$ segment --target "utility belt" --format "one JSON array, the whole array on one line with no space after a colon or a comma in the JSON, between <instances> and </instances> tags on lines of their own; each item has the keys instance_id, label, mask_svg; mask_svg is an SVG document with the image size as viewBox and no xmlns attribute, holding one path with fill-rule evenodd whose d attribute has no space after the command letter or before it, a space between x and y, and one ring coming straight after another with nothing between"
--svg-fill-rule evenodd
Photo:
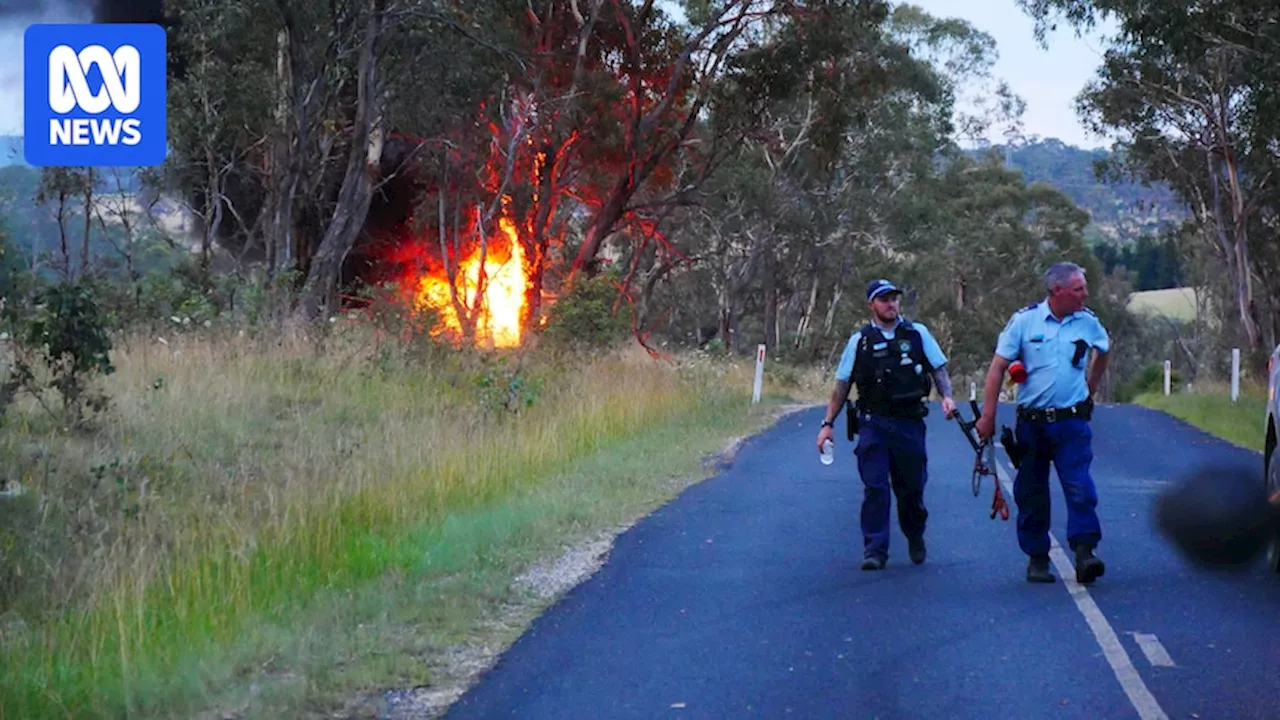
<instances>
[{"instance_id":1,"label":"utility belt","mask_svg":"<svg viewBox=\"0 0 1280 720\"><path fill-rule=\"evenodd\" d=\"M847 437L852 441L859 431L863 416L877 416L907 419L922 419L927 416L929 411L927 406L919 400L896 403L877 403L865 405L846 399L847 423Z\"/></svg>"},{"instance_id":2,"label":"utility belt","mask_svg":"<svg viewBox=\"0 0 1280 720\"><path fill-rule=\"evenodd\" d=\"M1034 424L1048 424L1067 419L1082 419L1087 421L1091 419L1094 404L1091 398L1086 400L1071 407L1063 408L1028 408L1018 407L1017 412L1018 421L1025 421Z\"/></svg>"}]
</instances>

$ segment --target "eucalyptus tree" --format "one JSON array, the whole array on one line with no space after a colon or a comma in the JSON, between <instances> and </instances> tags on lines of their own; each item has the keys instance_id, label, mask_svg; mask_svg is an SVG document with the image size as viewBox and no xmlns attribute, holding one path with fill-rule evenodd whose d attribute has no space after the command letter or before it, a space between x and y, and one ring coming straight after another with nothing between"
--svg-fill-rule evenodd
<instances>
[{"instance_id":1,"label":"eucalyptus tree","mask_svg":"<svg viewBox=\"0 0 1280 720\"><path fill-rule=\"evenodd\" d=\"M1114 134L1122 170L1149 180L1165 181L1187 205L1226 273L1229 314L1257 362L1276 341L1280 290L1275 235L1280 226L1280 191L1277 187L1277 152L1280 142L1280 6L1259 0L1219 0L1191 5L1120 0L1018 0L1035 19L1040 39L1062 19L1080 31L1107 18L1119 28L1094 81L1078 98L1079 112L1098 130Z\"/></svg>"}]
</instances>

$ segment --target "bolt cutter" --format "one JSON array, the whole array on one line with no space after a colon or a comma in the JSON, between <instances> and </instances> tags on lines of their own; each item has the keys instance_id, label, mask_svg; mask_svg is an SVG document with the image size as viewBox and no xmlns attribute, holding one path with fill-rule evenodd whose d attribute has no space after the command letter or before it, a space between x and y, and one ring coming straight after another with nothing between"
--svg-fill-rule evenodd
<instances>
[{"instance_id":1,"label":"bolt cutter","mask_svg":"<svg viewBox=\"0 0 1280 720\"><path fill-rule=\"evenodd\" d=\"M969 400L973 415L973 420L967 422L957 407L955 417L975 453L975 459L972 477L972 490L975 497L979 495L982 477L986 475L993 476L994 491L990 518L994 519L998 513L1002 520L1008 520L1011 515L1003 494L998 474L994 443L989 439L979 442L976 433L976 423L982 414L976 400Z\"/></svg>"}]
</instances>

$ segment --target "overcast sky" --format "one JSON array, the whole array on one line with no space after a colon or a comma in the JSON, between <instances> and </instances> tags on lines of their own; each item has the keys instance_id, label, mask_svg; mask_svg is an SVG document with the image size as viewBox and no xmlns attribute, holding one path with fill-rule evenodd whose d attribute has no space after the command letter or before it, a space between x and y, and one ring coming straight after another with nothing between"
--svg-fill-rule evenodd
<instances>
[{"instance_id":1,"label":"overcast sky","mask_svg":"<svg viewBox=\"0 0 1280 720\"><path fill-rule=\"evenodd\" d=\"M1051 38L1049 50L1040 49L1033 38L1033 22L1010 0L914 0L917 4L933 15L961 17L992 36L997 40L1000 58L993 71L1026 101L1025 133L1085 147L1095 147L1105 144L1101 139L1087 136L1072 108L1072 99L1092 77L1101 60L1102 42L1096 37L1078 40L1070 30L1060 30ZM84 22L90 17L77 0L0 0L0 55L0 134L22 134L22 42L24 29L33 22ZM1002 138L993 132L990 141L1001 142Z\"/></svg>"}]
</instances>

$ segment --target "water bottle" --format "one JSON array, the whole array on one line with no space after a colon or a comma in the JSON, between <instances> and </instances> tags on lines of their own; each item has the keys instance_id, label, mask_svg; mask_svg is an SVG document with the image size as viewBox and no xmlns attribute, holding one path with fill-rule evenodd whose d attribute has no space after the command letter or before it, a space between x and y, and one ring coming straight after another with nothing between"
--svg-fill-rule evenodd
<instances>
[{"instance_id":1,"label":"water bottle","mask_svg":"<svg viewBox=\"0 0 1280 720\"><path fill-rule=\"evenodd\" d=\"M834 441L828 438L823 442L820 457L822 464L827 465L831 465L834 461Z\"/></svg>"}]
</instances>

